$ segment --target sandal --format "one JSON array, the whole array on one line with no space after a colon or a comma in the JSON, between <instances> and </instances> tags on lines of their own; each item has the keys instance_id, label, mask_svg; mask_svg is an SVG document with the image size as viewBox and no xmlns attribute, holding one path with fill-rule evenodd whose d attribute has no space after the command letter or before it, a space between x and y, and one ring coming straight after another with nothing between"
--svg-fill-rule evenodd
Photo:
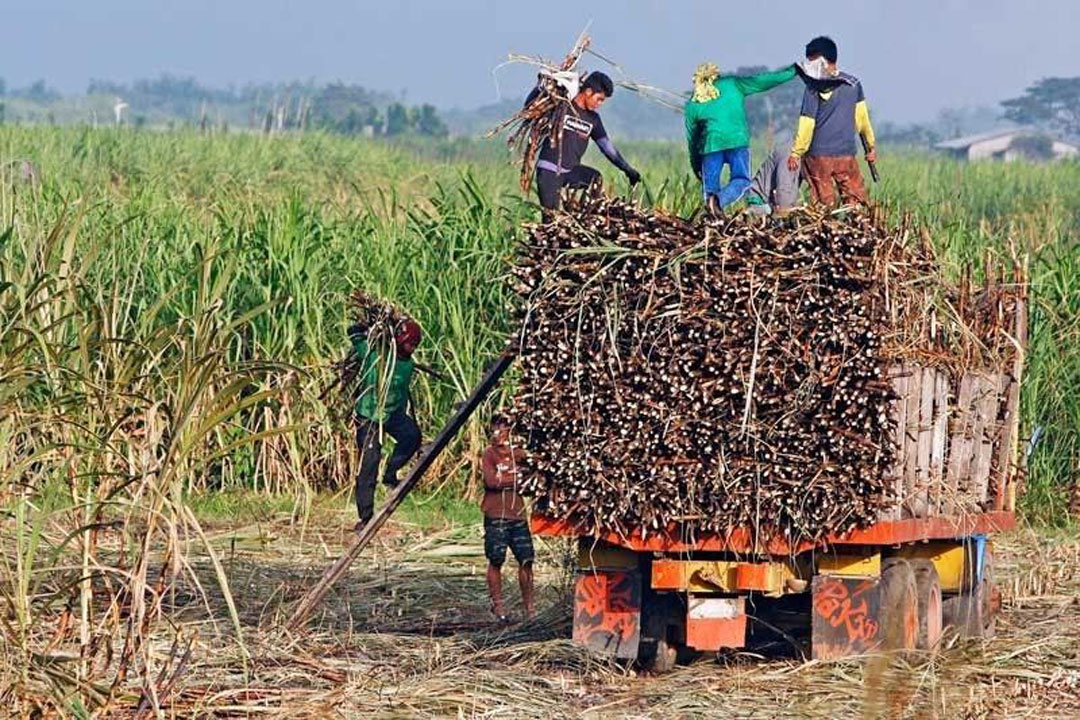
<instances>
[{"instance_id":1,"label":"sandal","mask_svg":"<svg viewBox=\"0 0 1080 720\"><path fill-rule=\"evenodd\" d=\"M504 613L498 613L493 603L489 608L490 611L495 618L497 624L502 625L508 625L512 622L508 615Z\"/></svg>"}]
</instances>

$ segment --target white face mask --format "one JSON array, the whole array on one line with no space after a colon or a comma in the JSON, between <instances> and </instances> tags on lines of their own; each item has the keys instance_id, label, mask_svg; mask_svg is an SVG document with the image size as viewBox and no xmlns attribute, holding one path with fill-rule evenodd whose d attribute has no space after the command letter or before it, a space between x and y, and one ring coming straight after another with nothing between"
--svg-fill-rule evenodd
<instances>
[{"instance_id":1,"label":"white face mask","mask_svg":"<svg viewBox=\"0 0 1080 720\"><path fill-rule=\"evenodd\" d=\"M805 61L802 65L803 69L807 76L813 79L818 80L822 79L828 76L828 64L824 57L819 57L812 61Z\"/></svg>"}]
</instances>

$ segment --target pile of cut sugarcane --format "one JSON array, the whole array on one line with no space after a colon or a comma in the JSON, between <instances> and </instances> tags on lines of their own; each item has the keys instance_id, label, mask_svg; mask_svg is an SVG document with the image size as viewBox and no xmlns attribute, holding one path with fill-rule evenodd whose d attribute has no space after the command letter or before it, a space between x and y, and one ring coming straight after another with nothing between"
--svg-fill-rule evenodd
<instances>
[{"instance_id":1,"label":"pile of cut sugarcane","mask_svg":"<svg viewBox=\"0 0 1080 720\"><path fill-rule=\"evenodd\" d=\"M522 487L545 515L577 521L584 529L647 534L678 527L683 532L723 532L748 526L764 536L814 538L873 522L890 499L884 478L892 462L889 364L913 347L932 346L925 320L939 281L931 255L901 243L902 229L889 229L862 210L841 214L812 211L769 222L741 217L695 223L603 197L584 199L579 207L531 229L513 269L519 304L520 383L511 412L517 440L527 449L522 465Z\"/></svg>"}]
</instances>

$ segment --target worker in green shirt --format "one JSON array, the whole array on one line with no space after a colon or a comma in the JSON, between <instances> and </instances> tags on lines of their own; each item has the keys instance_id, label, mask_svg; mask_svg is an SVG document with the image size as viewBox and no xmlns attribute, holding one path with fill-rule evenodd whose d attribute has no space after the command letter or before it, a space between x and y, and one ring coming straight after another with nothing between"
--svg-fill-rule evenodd
<instances>
[{"instance_id":1,"label":"worker in green shirt","mask_svg":"<svg viewBox=\"0 0 1080 720\"><path fill-rule=\"evenodd\" d=\"M359 396L355 405L357 447L360 453L360 466L356 481L355 499L359 520L355 528L359 532L373 515L376 478L381 457L381 433L384 429L395 441L394 451L387 463L383 478L383 483L393 488L398 482L397 473L420 448L421 432L414 418L408 414L409 388L415 365L412 357L421 339L421 329L415 321L405 319L396 329L394 337L395 357L384 357L368 342L368 328L358 325L350 326L349 333L354 352L361 362Z\"/></svg>"},{"instance_id":2,"label":"worker in green shirt","mask_svg":"<svg viewBox=\"0 0 1080 720\"><path fill-rule=\"evenodd\" d=\"M722 214L722 209L739 200L751 186L750 135L744 105L745 96L766 91L790 80L797 76L794 64L775 71L748 76L721 75L717 66L711 63L703 63L694 73L694 93L685 106L685 125L691 164L696 175L702 180L704 201L709 211L715 215ZM729 184L721 185L721 176L725 164L730 168Z\"/></svg>"}]
</instances>

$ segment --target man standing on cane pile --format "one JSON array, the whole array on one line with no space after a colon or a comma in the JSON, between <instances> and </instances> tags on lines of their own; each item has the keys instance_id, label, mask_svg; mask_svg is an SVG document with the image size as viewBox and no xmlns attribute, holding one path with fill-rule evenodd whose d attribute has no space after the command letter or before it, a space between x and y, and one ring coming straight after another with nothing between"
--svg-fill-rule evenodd
<instances>
[{"instance_id":1,"label":"man standing on cane pile","mask_svg":"<svg viewBox=\"0 0 1080 720\"><path fill-rule=\"evenodd\" d=\"M625 174L631 186L636 185L642 177L621 155L608 136L597 110L613 94L614 85L610 77L601 72L592 72L574 89L576 78L569 89L572 99L562 118L561 131L561 142L549 136L541 148L536 166L536 185L541 206L546 210L559 209L562 187L579 189L602 183L602 176L596 169L581 164L581 159L585 152L590 138L594 141L608 160ZM540 94L538 86L530 93L525 102L525 108Z\"/></svg>"},{"instance_id":2,"label":"man standing on cane pile","mask_svg":"<svg viewBox=\"0 0 1080 720\"><path fill-rule=\"evenodd\" d=\"M692 169L702 181L705 206L714 215L722 214L723 209L740 199L751 188L750 134L745 111L745 96L766 91L795 78L796 74L794 65L770 72L749 76L721 75L718 67L711 63L704 63L695 70L693 95L684 107L686 135ZM724 165L729 166L730 178L727 185L720 184Z\"/></svg>"},{"instance_id":3,"label":"man standing on cane pile","mask_svg":"<svg viewBox=\"0 0 1080 720\"><path fill-rule=\"evenodd\" d=\"M488 564L486 575L492 611L499 623L507 622L502 596L501 571L508 546L518 564L518 578L526 618L531 618L535 611L533 569L534 551L523 500L516 490L517 476L517 463L522 451L510 446L510 429L508 421L501 415L493 420L491 444L483 454L482 467L485 489L482 505L484 517L484 549Z\"/></svg>"},{"instance_id":4,"label":"man standing on cane pile","mask_svg":"<svg viewBox=\"0 0 1080 720\"><path fill-rule=\"evenodd\" d=\"M355 407L357 447L360 453L359 471L356 479L355 498L359 520L355 528L358 533L373 515L376 479L381 458L381 434L384 429L395 441L395 448L384 470L383 483L392 488L398 484L397 473L420 448L421 434L418 424L408 411L410 385L415 366L412 357L421 339L421 327L410 318L399 322L394 332L392 357L384 357L368 342L368 328L358 323L348 329L354 352L360 363L360 394Z\"/></svg>"},{"instance_id":5,"label":"man standing on cane pile","mask_svg":"<svg viewBox=\"0 0 1080 720\"><path fill-rule=\"evenodd\" d=\"M792 173L802 168L803 175L809 182L814 200L825 205L834 205L837 199L834 184L839 187L840 199L845 203L867 203L868 195L856 157L855 134L861 135L865 143L867 162L876 162L875 138L861 82L853 76L839 71L837 67L838 50L835 41L821 35L807 44L805 51L807 62L803 69L812 80L843 80L832 88L816 87L810 82L805 90L796 135L788 161L788 166Z\"/></svg>"}]
</instances>

